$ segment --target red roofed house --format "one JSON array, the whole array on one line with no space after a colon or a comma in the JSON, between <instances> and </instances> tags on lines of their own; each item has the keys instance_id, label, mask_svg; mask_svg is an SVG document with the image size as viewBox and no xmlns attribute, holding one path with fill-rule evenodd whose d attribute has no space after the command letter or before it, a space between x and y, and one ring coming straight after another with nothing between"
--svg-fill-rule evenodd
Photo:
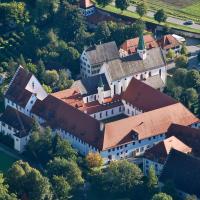
<instances>
[{"instance_id":1,"label":"red roofed house","mask_svg":"<svg viewBox=\"0 0 200 200\"><path fill-rule=\"evenodd\" d=\"M176 38L169 34L164 36L158 41L160 47L167 53L170 49L174 50L175 53L180 53L182 47L182 43L179 42Z\"/></svg>"},{"instance_id":2,"label":"red roofed house","mask_svg":"<svg viewBox=\"0 0 200 200\"><path fill-rule=\"evenodd\" d=\"M136 53L137 51L139 39L139 37L138 37L131 39L127 40L121 45L119 50L120 56L121 57L125 57ZM157 42L156 41L153 37L152 35L144 35L144 42L147 50L154 48L157 48L158 46Z\"/></svg>"},{"instance_id":3,"label":"red roofed house","mask_svg":"<svg viewBox=\"0 0 200 200\"><path fill-rule=\"evenodd\" d=\"M144 155L143 162L143 171L145 175L148 175L148 173L150 166L153 166L157 175L160 175L161 172L168 156L172 148L187 154L192 152L192 148L191 148L178 139L174 136L172 136L168 138L157 144L151 148L146 151Z\"/></svg>"},{"instance_id":4,"label":"red roofed house","mask_svg":"<svg viewBox=\"0 0 200 200\"><path fill-rule=\"evenodd\" d=\"M80 3L80 7L81 13L85 16L89 16L93 14L94 14L95 10L95 6L93 2L90 0L81 0Z\"/></svg>"}]
</instances>

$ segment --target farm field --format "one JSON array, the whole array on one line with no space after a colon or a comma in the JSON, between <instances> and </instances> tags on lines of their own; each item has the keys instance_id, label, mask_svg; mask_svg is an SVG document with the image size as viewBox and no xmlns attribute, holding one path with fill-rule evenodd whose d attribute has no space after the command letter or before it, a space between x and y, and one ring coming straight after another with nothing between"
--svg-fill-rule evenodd
<instances>
[{"instance_id":1,"label":"farm field","mask_svg":"<svg viewBox=\"0 0 200 200\"><path fill-rule=\"evenodd\" d=\"M13 165L11 164L17 160L13 157L0 150L0 172L6 172L11 165Z\"/></svg>"},{"instance_id":2,"label":"farm field","mask_svg":"<svg viewBox=\"0 0 200 200\"><path fill-rule=\"evenodd\" d=\"M153 11L163 8L165 11L169 16L173 16L180 19L185 20L190 19L198 23L200 23L200 0L147 0L145 1L148 6L149 10L153 10ZM138 3L142 2L142 0L134 0L133 3Z\"/></svg>"}]
</instances>

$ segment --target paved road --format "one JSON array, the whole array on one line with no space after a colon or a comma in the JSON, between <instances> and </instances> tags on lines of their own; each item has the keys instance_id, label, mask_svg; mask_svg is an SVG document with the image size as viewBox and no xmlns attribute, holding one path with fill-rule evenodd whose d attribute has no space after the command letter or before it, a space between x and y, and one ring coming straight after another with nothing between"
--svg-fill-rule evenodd
<instances>
[{"instance_id":1,"label":"paved road","mask_svg":"<svg viewBox=\"0 0 200 200\"><path fill-rule=\"evenodd\" d=\"M176 24L185 26L190 27L195 29L199 29L200 31L200 24L186 25L184 25L184 22L186 22L177 18L172 17L168 17L167 19L167 23L168 22ZM136 12L136 6L132 5L130 6L129 6L127 10L131 11L132 12ZM148 11L146 15L147 16L153 18L155 13L156 12ZM115 5L114 1L112 4L113 5Z\"/></svg>"},{"instance_id":2,"label":"paved road","mask_svg":"<svg viewBox=\"0 0 200 200\"><path fill-rule=\"evenodd\" d=\"M184 22L186 22L177 18L172 17L168 17L167 19L167 23L168 22L176 24L187 26L189 25L185 25L184 24ZM128 10L134 12L136 12L136 6L132 5L128 7ZM192 24L194 25L190 25L188 26L190 27L196 29L200 29L200 24ZM153 19L155 12L149 11L148 11L146 15L149 17L152 17Z\"/></svg>"}]
</instances>

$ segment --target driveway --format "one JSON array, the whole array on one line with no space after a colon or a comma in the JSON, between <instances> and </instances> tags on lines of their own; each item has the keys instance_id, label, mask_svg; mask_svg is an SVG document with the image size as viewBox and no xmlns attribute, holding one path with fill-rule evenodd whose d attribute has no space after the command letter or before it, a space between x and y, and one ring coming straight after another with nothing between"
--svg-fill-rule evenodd
<instances>
[{"instance_id":1,"label":"driveway","mask_svg":"<svg viewBox=\"0 0 200 200\"><path fill-rule=\"evenodd\" d=\"M200 66L198 60L197 61L197 56L200 51L200 39L186 38L186 43L188 51L191 55L189 58L189 68L196 68L200 70Z\"/></svg>"}]
</instances>

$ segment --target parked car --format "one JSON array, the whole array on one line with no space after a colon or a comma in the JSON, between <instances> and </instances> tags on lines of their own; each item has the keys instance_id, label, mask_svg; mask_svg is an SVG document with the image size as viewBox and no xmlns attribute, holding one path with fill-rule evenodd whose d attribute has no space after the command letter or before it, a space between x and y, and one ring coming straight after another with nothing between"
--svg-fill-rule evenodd
<instances>
[{"instance_id":1,"label":"parked car","mask_svg":"<svg viewBox=\"0 0 200 200\"><path fill-rule=\"evenodd\" d=\"M185 25L193 25L194 23L194 21L192 20L187 20L189 21L185 21L184 24Z\"/></svg>"}]
</instances>

